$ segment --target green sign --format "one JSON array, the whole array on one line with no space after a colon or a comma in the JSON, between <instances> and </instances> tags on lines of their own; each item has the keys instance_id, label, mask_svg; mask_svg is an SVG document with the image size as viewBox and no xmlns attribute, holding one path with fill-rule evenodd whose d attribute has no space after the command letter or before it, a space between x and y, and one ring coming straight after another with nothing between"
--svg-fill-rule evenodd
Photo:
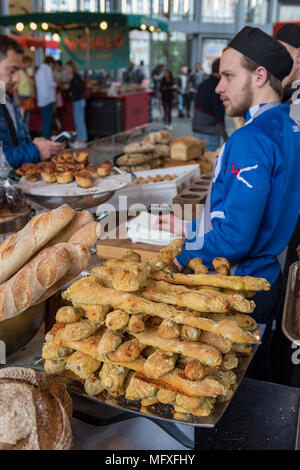
<instances>
[{"instance_id":1,"label":"green sign","mask_svg":"<svg viewBox=\"0 0 300 470\"><path fill-rule=\"evenodd\" d=\"M77 66L80 70L87 69L109 69L128 68L129 64L129 31L127 27L109 27L105 32L98 29L92 29L87 31L87 29L64 31L60 32L61 40L61 49L63 62L73 59Z\"/></svg>"}]
</instances>

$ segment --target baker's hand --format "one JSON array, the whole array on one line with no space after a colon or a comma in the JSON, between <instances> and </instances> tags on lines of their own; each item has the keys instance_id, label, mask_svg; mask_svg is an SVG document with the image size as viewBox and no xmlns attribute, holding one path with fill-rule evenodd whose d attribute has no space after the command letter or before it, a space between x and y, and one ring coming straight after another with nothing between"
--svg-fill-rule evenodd
<instances>
[{"instance_id":1,"label":"baker's hand","mask_svg":"<svg viewBox=\"0 0 300 470\"><path fill-rule=\"evenodd\" d=\"M178 218L172 214L168 214L160 216L159 217L154 225L153 228L157 230L161 230L169 232L174 234L180 237L184 237L185 235L185 225L184 221Z\"/></svg>"},{"instance_id":2,"label":"baker's hand","mask_svg":"<svg viewBox=\"0 0 300 470\"><path fill-rule=\"evenodd\" d=\"M64 144L58 142L54 142L50 140L48 140L42 137L38 137L33 140L33 142L36 146L38 149L40 155L40 159L43 161L48 159L52 157L51 156L61 152L64 150Z\"/></svg>"}]
</instances>

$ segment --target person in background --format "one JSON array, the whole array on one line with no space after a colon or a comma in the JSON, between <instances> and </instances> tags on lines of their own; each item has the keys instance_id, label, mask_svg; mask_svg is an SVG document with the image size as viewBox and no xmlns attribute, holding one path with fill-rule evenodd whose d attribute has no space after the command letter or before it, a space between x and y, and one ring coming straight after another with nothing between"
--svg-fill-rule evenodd
<instances>
[{"instance_id":1,"label":"person in background","mask_svg":"<svg viewBox=\"0 0 300 470\"><path fill-rule=\"evenodd\" d=\"M197 90L200 84L204 81L205 77L205 74L202 68L200 63L196 63L195 66L194 71L192 74L192 78L195 90Z\"/></svg>"},{"instance_id":2,"label":"person in background","mask_svg":"<svg viewBox=\"0 0 300 470\"><path fill-rule=\"evenodd\" d=\"M75 64L71 59L66 64L66 68L67 72L72 78L69 84L65 85L65 89L69 90L70 97L72 101L73 107L73 113L77 136L77 139L72 145L73 148L77 149L85 147L87 140L87 132L85 116L86 100L83 96L85 86L83 81L78 73L77 68Z\"/></svg>"},{"instance_id":3,"label":"person in background","mask_svg":"<svg viewBox=\"0 0 300 470\"><path fill-rule=\"evenodd\" d=\"M287 50L290 54L293 60L293 68L290 74L283 79L282 85L284 89L283 101L291 105L291 117L295 119L300 124L300 106L299 102L300 86L300 26L292 23L288 23L281 27L275 36L275 37Z\"/></svg>"},{"instance_id":4,"label":"person in background","mask_svg":"<svg viewBox=\"0 0 300 470\"><path fill-rule=\"evenodd\" d=\"M290 105L290 116L295 120L298 125L300 124L300 104L299 100L300 96L300 26L294 23L287 23L279 29L275 37L287 50L293 59L293 67L291 72L282 80L283 92L284 90L282 101ZM284 377L284 382L288 384L293 372L293 366L289 360L293 352L291 342L284 336L281 326L282 320L280 315L276 323L276 327L273 337L273 344L274 354L277 360L277 373L278 377ZM300 246L300 213L299 213L296 227L287 247L282 256L282 265L284 265L283 274L283 290L282 299L284 299L286 290L289 271L291 265L298 260L297 246ZM288 368L287 364L291 365Z\"/></svg>"},{"instance_id":5,"label":"person in background","mask_svg":"<svg viewBox=\"0 0 300 470\"><path fill-rule=\"evenodd\" d=\"M35 77L37 94L37 105L41 108L42 114L42 128L41 135L44 137L49 139L51 135L52 123L53 119L56 100L56 91L57 85L54 79L53 74L54 69L56 62L51 56L46 56L43 64L39 68L37 72Z\"/></svg>"},{"instance_id":6,"label":"person in background","mask_svg":"<svg viewBox=\"0 0 300 470\"><path fill-rule=\"evenodd\" d=\"M160 83L160 90L162 98L162 102L164 111L164 127L170 130L172 129L171 123L172 119L172 109L175 97L176 91L176 84L171 71L166 69L163 77Z\"/></svg>"},{"instance_id":7,"label":"person in background","mask_svg":"<svg viewBox=\"0 0 300 470\"><path fill-rule=\"evenodd\" d=\"M67 71L60 60L56 60L53 72L53 76L59 87L60 86L70 82L72 78Z\"/></svg>"},{"instance_id":8,"label":"person in background","mask_svg":"<svg viewBox=\"0 0 300 470\"><path fill-rule=\"evenodd\" d=\"M186 107L187 103L188 81L189 81L188 72L188 67L186 66L182 66L180 70L180 73L177 79L178 101L178 108L179 118L183 118L184 116L184 108Z\"/></svg>"},{"instance_id":9,"label":"person in background","mask_svg":"<svg viewBox=\"0 0 300 470\"><path fill-rule=\"evenodd\" d=\"M140 65L136 67L134 74L134 82L140 85L146 77L145 67L144 62L142 59L140 62Z\"/></svg>"},{"instance_id":10,"label":"person in background","mask_svg":"<svg viewBox=\"0 0 300 470\"><path fill-rule=\"evenodd\" d=\"M51 156L63 151L65 145L42 138L36 138L32 141L26 125L21 116L20 108L13 95L16 86L19 81L19 72L22 68L22 57L24 50L15 40L5 35L0 34L0 82L5 85L4 96L1 96L0 105L0 140L3 144L3 149L7 160L10 166L14 168L18 168L24 163L36 163L41 160L48 160Z\"/></svg>"},{"instance_id":11,"label":"person in background","mask_svg":"<svg viewBox=\"0 0 300 470\"><path fill-rule=\"evenodd\" d=\"M163 64L158 64L153 70L151 74L152 82L152 88L154 92L151 96L151 101L156 108L157 111L160 116L162 113L162 104L161 100L160 83L164 75L164 72L165 68Z\"/></svg>"},{"instance_id":12,"label":"person in background","mask_svg":"<svg viewBox=\"0 0 300 470\"><path fill-rule=\"evenodd\" d=\"M219 95L215 90L220 78L219 72L220 60L219 58L214 60L212 67L212 72L210 76L200 84L198 88L195 103L195 107L192 125L194 136L203 139L206 143L206 151L216 151L220 146L222 137L224 141L227 139L227 135L224 122L225 116L225 109Z\"/></svg>"},{"instance_id":13,"label":"person in background","mask_svg":"<svg viewBox=\"0 0 300 470\"><path fill-rule=\"evenodd\" d=\"M134 83L136 69L136 65L135 62L131 61L130 60L130 65L128 69L123 73L123 82L127 84L131 84Z\"/></svg>"},{"instance_id":14,"label":"person in background","mask_svg":"<svg viewBox=\"0 0 300 470\"><path fill-rule=\"evenodd\" d=\"M191 118L190 117L191 108L194 102L196 91L194 79L194 77L191 70L189 68L188 70L188 80L186 98L186 102L187 118Z\"/></svg>"},{"instance_id":15,"label":"person in background","mask_svg":"<svg viewBox=\"0 0 300 470\"><path fill-rule=\"evenodd\" d=\"M24 55L22 61L22 68L19 72L19 81L16 87L17 96L17 100L23 112L23 119L28 127L29 112L35 108L35 87L33 75L33 58L27 55Z\"/></svg>"},{"instance_id":16,"label":"person in background","mask_svg":"<svg viewBox=\"0 0 300 470\"><path fill-rule=\"evenodd\" d=\"M228 117L244 116L246 124L231 134L218 155L210 188L201 220L194 219L191 223L185 223L173 215L161 216L155 226L167 231L186 233L185 246L177 260L180 265L185 266L195 257L200 257L209 269L213 269L212 260L216 257L224 257L231 263L231 275L264 278L270 283L270 290L256 293L253 298L256 308L251 315L257 322L267 325L261 343L246 374L260 380L274 380L273 367L277 365L272 353L273 321L278 318L278 311L282 305L282 278L280 258L294 231L297 221L300 203L300 132L290 115L289 104L281 104L282 90L281 82L292 70L293 60L285 48L276 40L259 29L246 26L233 38L223 52L220 64L220 80L215 91L220 95ZM287 365L292 361L290 355Z\"/></svg>"}]
</instances>

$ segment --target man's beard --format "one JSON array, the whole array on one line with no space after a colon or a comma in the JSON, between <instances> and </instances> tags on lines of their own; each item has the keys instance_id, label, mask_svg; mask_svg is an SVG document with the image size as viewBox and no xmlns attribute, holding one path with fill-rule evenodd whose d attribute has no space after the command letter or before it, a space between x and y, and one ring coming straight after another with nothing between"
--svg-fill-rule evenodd
<instances>
[{"instance_id":1,"label":"man's beard","mask_svg":"<svg viewBox=\"0 0 300 470\"><path fill-rule=\"evenodd\" d=\"M251 82L251 78L249 76L246 83L242 89L239 95L236 99L233 105L231 101L230 105L225 108L225 112L227 116L232 117L238 117L243 116L248 109L252 106L253 100L253 91Z\"/></svg>"}]
</instances>

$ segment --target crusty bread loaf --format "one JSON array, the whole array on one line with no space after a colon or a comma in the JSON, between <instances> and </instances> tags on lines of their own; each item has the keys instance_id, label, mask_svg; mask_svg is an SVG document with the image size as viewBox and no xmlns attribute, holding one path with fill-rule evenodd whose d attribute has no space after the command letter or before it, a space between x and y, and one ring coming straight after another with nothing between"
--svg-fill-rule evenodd
<instances>
[{"instance_id":1,"label":"crusty bread loaf","mask_svg":"<svg viewBox=\"0 0 300 470\"><path fill-rule=\"evenodd\" d=\"M4 282L14 274L36 253L51 239L69 223L73 217L75 212L69 205L64 205L54 210L49 212L39 214L31 219L25 227L5 240L0 246L0 283Z\"/></svg>"},{"instance_id":2,"label":"crusty bread loaf","mask_svg":"<svg viewBox=\"0 0 300 470\"><path fill-rule=\"evenodd\" d=\"M124 154L146 153L150 153L153 152L154 148L154 146L150 144L147 144L143 142L134 142L125 146L123 150Z\"/></svg>"},{"instance_id":3,"label":"crusty bread loaf","mask_svg":"<svg viewBox=\"0 0 300 470\"><path fill-rule=\"evenodd\" d=\"M75 211L74 216L69 224L47 243L46 247L54 245L58 243L67 242L73 234L74 234L82 227L94 221L94 217L92 213L88 211Z\"/></svg>"},{"instance_id":4,"label":"crusty bread loaf","mask_svg":"<svg viewBox=\"0 0 300 470\"><path fill-rule=\"evenodd\" d=\"M158 132L157 131L155 141L156 139L156 144L168 145L171 143L172 139L172 134L167 130L162 130Z\"/></svg>"},{"instance_id":5,"label":"crusty bread loaf","mask_svg":"<svg viewBox=\"0 0 300 470\"><path fill-rule=\"evenodd\" d=\"M71 266L71 257L66 247L67 244L61 244L43 250L24 266L11 278L0 286L0 321L5 319L12 318L38 302L39 298L52 286L67 273Z\"/></svg>"},{"instance_id":6,"label":"crusty bread loaf","mask_svg":"<svg viewBox=\"0 0 300 470\"><path fill-rule=\"evenodd\" d=\"M78 244L78 243L83 245L89 249L93 248L93 247L97 241L100 235L101 230L101 226L100 223L93 221L82 227L72 235L68 241L69 243Z\"/></svg>"},{"instance_id":7,"label":"crusty bread loaf","mask_svg":"<svg viewBox=\"0 0 300 470\"><path fill-rule=\"evenodd\" d=\"M171 147L171 159L176 160L187 161L201 157L203 153L205 147L205 143L200 139L193 137L188 136L182 137L177 139L172 142Z\"/></svg>"},{"instance_id":8,"label":"crusty bread loaf","mask_svg":"<svg viewBox=\"0 0 300 470\"><path fill-rule=\"evenodd\" d=\"M170 156L170 146L162 144L158 144L156 145L155 146L155 150L154 155L158 158L169 158Z\"/></svg>"},{"instance_id":9,"label":"crusty bread loaf","mask_svg":"<svg viewBox=\"0 0 300 470\"><path fill-rule=\"evenodd\" d=\"M73 439L69 420L72 414L72 401L64 386L42 372L27 368L17 367L11 367L0 370L0 450L68 450L72 448Z\"/></svg>"},{"instance_id":10,"label":"crusty bread loaf","mask_svg":"<svg viewBox=\"0 0 300 470\"><path fill-rule=\"evenodd\" d=\"M172 135L169 131L165 130L161 130L161 131L149 133L144 139L143 141L145 144L149 144L153 145L157 144L168 145L171 143L172 139Z\"/></svg>"},{"instance_id":11,"label":"crusty bread loaf","mask_svg":"<svg viewBox=\"0 0 300 470\"><path fill-rule=\"evenodd\" d=\"M144 154L140 153L137 153L133 154L125 154L121 156L116 160L116 164L122 166L134 166L142 164L149 162L155 158L154 154L152 153Z\"/></svg>"},{"instance_id":12,"label":"crusty bread loaf","mask_svg":"<svg viewBox=\"0 0 300 470\"><path fill-rule=\"evenodd\" d=\"M89 248L85 246L80 244L66 243L67 244L60 244L65 247L68 252L71 259L71 262L68 269L63 277L58 280L55 284L45 291L41 298L39 298L39 302L43 301L52 295L56 292L67 283L69 282L82 272L83 270L87 268L89 263L90 257L90 253ZM59 244L55 246L60 246Z\"/></svg>"}]
</instances>

